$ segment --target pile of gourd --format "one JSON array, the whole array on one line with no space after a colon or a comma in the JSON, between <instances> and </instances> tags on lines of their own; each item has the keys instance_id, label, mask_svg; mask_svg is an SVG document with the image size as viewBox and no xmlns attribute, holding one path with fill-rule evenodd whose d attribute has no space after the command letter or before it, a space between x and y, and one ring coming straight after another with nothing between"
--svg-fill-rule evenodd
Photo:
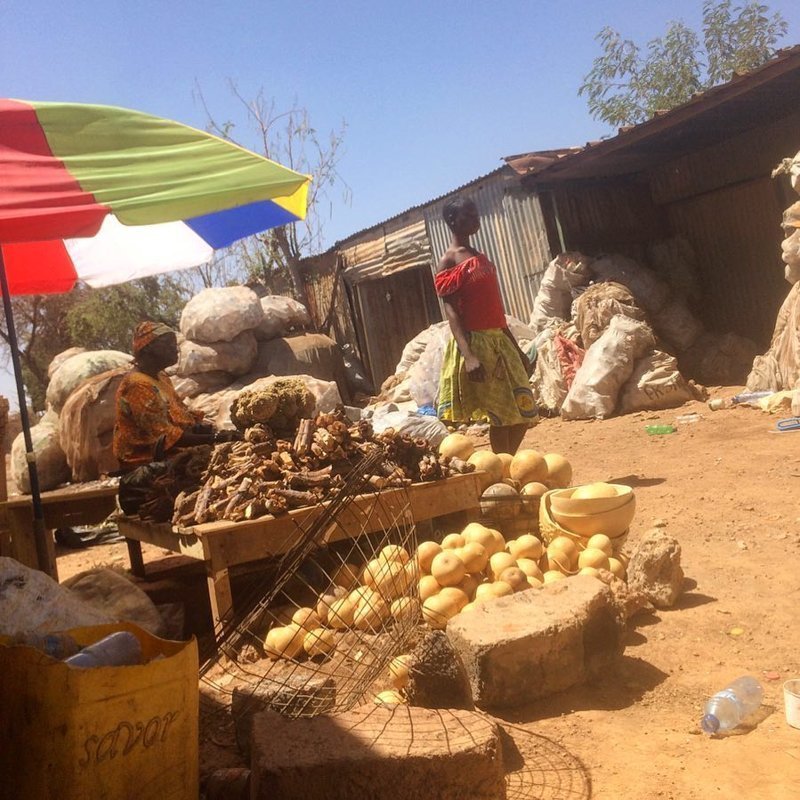
<instances>
[{"instance_id":1,"label":"pile of gourd","mask_svg":"<svg viewBox=\"0 0 800 800\"><path fill-rule=\"evenodd\" d=\"M506 542L501 532L478 523L469 523L462 532L446 535L441 544L431 541L422 542L416 552L420 571L419 592L424 620L431 628L444 629L449 619L460 613L473 610L477 605L491 599L534 588L577 574L586 574L600 577L600 568L624 579L625 567L621 559L612 555L612 541L602 534L591 538L582 552L569 537L556 537L546 548L538 537L528 533Z\"/></svg>"},{"instance_id":2,"label":"pile of gourd","mask_svg":"<svg viewBox=\"0 0 800 800\"><path fill-rule=\"evenodd\" d=\"M315 607L298 607L286 624L274 625L265 636L264 651L272 659L328 656L337 647L337 637L349 630L375 635L393 625L414 626L421 618L433 629L444 629L449 619L462 612L470 611L489 599L535 588L578 573L601 577L600 569L625 579L626 558L614 552L613 540L600 533L583 542L583 550L568 536L556 536L546 547L537 535L539 498L550 490L565 488L572 480L572 468L560 454L521 450L515 456L475 450L472 440L460 434L451 434L440 444L440 454L474 463L482 487L481 507L485 522L496 519L499 527L519 534L506 537L493 526L471 521L461 532L445 535L441 542L423 541L413 556L400 545L387 545L363 567L345 562L331 576L330 587L319 597Z\"/></svg>"},{"instance_id":3,"label":"pile of gourd","mask_svg":"<svg viewBox=\"0 0 800 800\"><path fill-rule=\"evenodd\" d=\"M414 625L420 617L420 605L415 589L419 574L416 562L402 546L391 544L382 548L376 558L370 561L362 568L354 564L344 563L331 576L330 588L319 597L315 607L300 607L294 611L288 624L274 626L268 631L264 643L264 654L273 659L297 659L304 654L311 658L329 655L337 646L337 635L352 630L374 634L393 624Z\"/></svg>"}]
</instances>

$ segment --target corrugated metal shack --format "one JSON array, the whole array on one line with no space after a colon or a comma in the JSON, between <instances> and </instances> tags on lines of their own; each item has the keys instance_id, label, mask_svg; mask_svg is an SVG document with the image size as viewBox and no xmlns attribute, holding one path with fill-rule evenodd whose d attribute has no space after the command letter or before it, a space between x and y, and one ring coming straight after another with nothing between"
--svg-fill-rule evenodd
<instances>
[{"instance_id":1,"label":"corrugated metal shack","mask_svg":"<svg viewBox=\"0 0 800 800\"><path fill-rule=\"evenodd\" d=\"M538 196L522 190L513 158L506 165L455 190L338 242L328 253L304 263L308 299L314 321L320 327L330 314L337 342L354 342L375 386L392 374L406 343L424 328L442 319L442 312L431 280L436 266L450 242L450 234L441 217L443 204L456 194L467 194L475 200L481 216L481 229L473 243L501 266L501 288L508 313L527 322L542 275L551 256L545 222ZM550 163L568 150L528 155L540 164Z\"/></svg>"},{"instance_id":2,"label":"corrugated metal shack","mask_svg":"<svg viewBox=\"0 0 800 800\"><path fill-rule=\"evenodd\" d=\"M696 254L703 291L703 303L696 309L708 328L748 336L764 347L768 345L778 307L788 292L780 256L782 210L795 200L786 181L772 181L769 174L780 160L800 150L800 45L784 50L764 66L696 96L692 101L544 167L533 167L522 183L542 200L552 250L580 250L592 255L617 251L646 262L646 245L654 240L679 235L690 241Z\"/></svg>"}]
</instances>

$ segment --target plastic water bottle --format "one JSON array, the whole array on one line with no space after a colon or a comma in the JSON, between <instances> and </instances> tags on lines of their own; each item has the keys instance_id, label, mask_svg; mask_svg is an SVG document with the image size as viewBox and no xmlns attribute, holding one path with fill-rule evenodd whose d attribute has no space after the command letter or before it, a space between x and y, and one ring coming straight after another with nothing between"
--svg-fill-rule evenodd
<instances>
[{"instance_id":1,"label":"plastic water bottle","mask_svg":"<svg viewBox=\"0 0 800 800\"><path fill-rule=\"evenodd\" d=\"M93 644L88 646L69 658L64 659L64 663L73 667L86 668L109 666L135 665L143 663L143 655L140 642L135 635L126 631L120 631L111 634Z\"/></svg>"},{"instance_id":2,"label":"plastic water bottle","mask_svg":"<svg viewBox=\"0 0 800 800\"><path fill-rule=\"evenodd\" d=\"M704 715L700 722L701 729L710 735L731 730L735 728L748 716L753 713L760 707L763 697L763 689L757 679L751 676L744 676L735 680L722 690L713 695L707 702L704 709Z\"/></svg>"}]
</instances>

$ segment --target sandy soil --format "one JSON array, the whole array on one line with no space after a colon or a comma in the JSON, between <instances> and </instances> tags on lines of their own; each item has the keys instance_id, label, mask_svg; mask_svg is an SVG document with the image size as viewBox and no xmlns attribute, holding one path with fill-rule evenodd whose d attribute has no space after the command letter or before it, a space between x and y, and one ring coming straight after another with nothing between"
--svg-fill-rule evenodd
<instances>
[{"instance_id":1,"label":"sandy soil","mask_svg":"<svg viewBox=\"0 0 800 800\"><path fill-rule=\"evenodd\" d=\"M704 800L709 797L785 800L800 795L800 731L787 727L783 712L782 681L800 675L800 637L794 627L800 602L800 432L773 433L775 419L751 408L712 412L699 402L671 412L635 415L593 423L546 420L529 433L525 443L543 451L559 451L573 462L576 482L611 479L635 486L639 506L630 544L658 519L680 540L689 590L675 609L637 618L618 668L596 685L582 687L516 711L506 718L531 734L531 752L567 751L582 762L591 780L591 797L601 800ZM697 725L705 698L734 678L749 673L762 678L766 704L754 724L722 739L702 736ZM585 783L562 772L542 769L540 776L531 775L525 795L531 798L589 798ZM97 563L124 562L125 545L109 545L59 557L61 577ZM695 423L679 424L677 433L648 437L644 426L693 413L701 415ZM146 560L163 552L153 547Z\"/></svg>"}]
</instances>

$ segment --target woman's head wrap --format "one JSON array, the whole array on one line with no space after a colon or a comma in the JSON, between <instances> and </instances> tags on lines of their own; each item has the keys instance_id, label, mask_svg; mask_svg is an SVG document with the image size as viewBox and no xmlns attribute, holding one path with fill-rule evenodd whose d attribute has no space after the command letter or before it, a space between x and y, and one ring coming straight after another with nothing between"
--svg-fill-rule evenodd
<instances>
[{"instance_id":1,"label":"woman's head wrap","mask_svg":"<svg viewBox=\"0 0 800 800\"><path fill-rule=\"evenodd\" d=\"M137 355L146 347L156 339L164 335L176 333L168 326L160 322L146 321L139 324L134 331L133 340L133 354Z\"/></svg>"}]
</instances>

